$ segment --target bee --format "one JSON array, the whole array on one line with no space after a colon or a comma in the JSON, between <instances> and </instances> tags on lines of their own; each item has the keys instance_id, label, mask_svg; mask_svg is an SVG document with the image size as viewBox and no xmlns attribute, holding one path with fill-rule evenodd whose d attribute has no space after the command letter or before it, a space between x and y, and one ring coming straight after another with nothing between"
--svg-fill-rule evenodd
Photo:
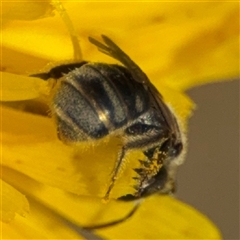
<instances>
[{"instance_id":1,"label":"bee","mask_svg":"<svg viewBox=\"0 0 240 240\"><path fill-rule=\"evenodd\" d=\"M134 177L135 185L133 194L126 194L118 199L126 201L134 200L148 196L155 193L171 193L174 188L174 161L181 154L183 147L183 143L180 129L178 124L176 118L164 101L162 96L154 86L143 71L107 36L102 35L103 44L94 38L89 37L89 41L98 48L99 51L119 61L122 65L101 63L95 63L83 61L79 63L67 64L52 68L49 72L32 75L47 80L50 78L59 79L60 85L54 94L51 105L52 115L56 121L58 135L61 141L75 143L97 140L111 134L118 134L122 141L122 147L119 151L107 190L104 197L105 200L109 199L112 190L117 179L125 159L127 152L133 150L141 150L145 157L140 161L140 167L134 170L138 176Z\"/></svg>"}]
</instances>

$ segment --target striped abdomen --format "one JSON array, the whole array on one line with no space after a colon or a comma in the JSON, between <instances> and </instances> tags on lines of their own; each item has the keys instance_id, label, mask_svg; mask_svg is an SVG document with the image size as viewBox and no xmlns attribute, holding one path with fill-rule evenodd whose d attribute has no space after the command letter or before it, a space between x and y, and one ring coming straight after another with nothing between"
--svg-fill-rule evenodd
<instances>
[{"instance_id":1,"label":"striped abdomen","mask_svg":"<svg viewBox=\"0 0 240 240\"><path fill-rule=\"evenodd\" d=\"M127 126L134 120L149 109L149 97L148 92L142 84L134 80L129 71L125 68L121 66L97 63L88 63L72 71L63 77L61 81L60 86L53 98L52 107L52 114L56 117L59 135L61 139L73 142L82 141L89 139L98 139L105 136L115 130L124 126Z\"/></svg>"}]
</instances>

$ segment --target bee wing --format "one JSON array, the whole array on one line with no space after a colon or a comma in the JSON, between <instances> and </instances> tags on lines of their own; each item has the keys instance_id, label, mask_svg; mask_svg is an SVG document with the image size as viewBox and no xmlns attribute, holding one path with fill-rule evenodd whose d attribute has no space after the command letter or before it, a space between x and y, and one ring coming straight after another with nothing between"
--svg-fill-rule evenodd
<instances>
[{"instance_id":1,"label":"bee wing","mask_svg":"<svg viewBox=\"0 0 240 240\"><path fill-rule=\"evenodd\" d=\"M89 37L89 41L97 47L99 51L119 61L130 71L133 76L135 81L140 82L138 83L146 84L150 83L149 79L148 78L144 72L140 69L138 65L133 62L130 57L117 46L111 39L104 35L102 35L102 39L103 39L106 45L93 38Z\"/></svg>"}]
</instances>

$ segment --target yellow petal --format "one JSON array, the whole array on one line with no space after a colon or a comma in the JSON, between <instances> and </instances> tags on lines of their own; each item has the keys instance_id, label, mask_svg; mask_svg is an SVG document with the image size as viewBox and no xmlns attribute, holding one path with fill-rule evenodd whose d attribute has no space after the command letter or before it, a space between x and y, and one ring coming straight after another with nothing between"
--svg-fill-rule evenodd
<instances>
[{"instance_id":1,"label":"yellow petal","mask_svg":"<svg viewBox=\"0 0 240 240\"><path fill-rule=\"evenodd\" d=\"M163 72L164 76L163 77L167 84L173 88L184 91L189 88L210 82L216 82L237 79L239 75L239 20L239 9L237 3L223 3L223 5L214 8L211 14L218 17L213 18L201 28L199 28L197 33L187 39L176 49L168 66ZM191 31L191 28L186 28L185 30ZM194 28L198 28L197 23Z\"/></svg>"},{"instance_id":2,"label":"yellow petal","mask_svg":"<svg viewBox=\"0 0 240 240\"><path fill-rule=\"evenodd\" d=\"M47 188L27 177L10 169L3 167L2 170L2 177L10 184L15 186L27 195L31 208L30 214L24 217L17 215L8 223L2 223L1 239L77 239L81 238L82 234L86 234L83 236L88 236L88 239L93 239L95 236L91 233L84 233L82 229L70 222L52 209L46 206L54 207L54 203L59 202L61 208L65 209L64 205L69 203L74 205L69 208L67 206L67 210L72 210L70 215L74 215L76 211L75 207L82 203L79 201L75 202L71 201L66 202L67 198L63 198L55 188ZM6 200L6 204L10 204L14 200L19 200L19 198L14 198ZM51 205L47 203L51 201ZM87 217L87 211L85 215ZM64 193L62 193L63 197ZM76 216L78 216L78 212Z\"/></svg>"},{"instance_id":3,"label":"yellow petal","mask_svg":"<svg viewBox=\"0 0 240 240\"><path fill-rule=\"evenodd\" d=\"M43 235L37 228L35 229L34 229L28 224L29 220L17 216L13 222L7 224L5 223L1 223L1 227L2 233L1 235L2 239L45 239L48 237ZM27 220L27 224L26 222Z\"/></svg>"},{"instance_id":4,"label":"yellow petal","mask_svg":"<svg viewBox=\"0 0 240 240\"><path fill-rule=\"evenodd\" d=\"M23 218L18 216L11 222L7 224L3 222L1 225L2 229L1 239L81 239L78 233L71 229L60 219L51 214L47 209L43 208L36 203L32 202L31 203L32 214L27 218Z\"/></svg>"},{"instance_id":5,"label":"yellow petal","mask_svg":"<svg viewBox=\"0 0 240 240\"><path fill-rule=\"evenodd\" d=\"M221 235L212 223L205 217L189 206L183 204L178 201L167 196L167 197L155 195L147 199L133 218L128 222L112 228L106 229L105 233L107 237L113 236L117 239L122 239L126 238L139 239L139 235L143 239L221 239ZM99 231L103 236L104 230ZM134 224L134 217L136 221Z\"/></svg>"},{"instance_id":6,"label":"yellow petal","mask_svg":"<svg viewBox=\"0 0 240 240\"><path fill-rule=\"evenodd\" d=\"M27 194L29 197L34 199L31 203L32 211L32 215L24 221L32 227L37 224L39 230L43 228L43 232L49 237L56 238L60 236L65 237L72 233L72 229L67 230L67 226L62 225L59 221L64 217L66 222L71 220L75 227L80 226L86 226L105 223L122 218L133 208L133 202L111 201L105 205L98 198L90 198L68 194L60 190L38 184L32 180L20 174L16 174L8 169L4 169L4 178L14 184ZM108 239L123 239L127 238L140 239L221 239L220 234L214 225L204 216L191 207L171 197L166 196L155 195L144 200L135 214L129 219L121 224L95 231L95 233ZM23 225L23 230L29 228ZM63 230L58 233L59 229Z\"/></svg>"},{"instance_id":7,"label":"yellow petal","mask_svg":"<svg viewBox=\"0 0 240 240\"><path fill-rule=\"evenodd\" d=\"M1 215L1 221L5 222L6 223L11 221L15 217L16 213L22 216L26 216L26 215L29 211L29 205L27 200L25 196L11 186L0 179L0 183L1 189L0 193L1 203L1 207L0 211Z\"/></svg>"},{"instance_id":8,"label":"yellow petal","mask_svg":"<svg viewBox=\"0 0 240 240\"><path fill-rule=\"evenodd\" d=\"M53 8L50 0L49 1L45 0L44 2L40 2L32 0L26 0L28 1L20 2L11 2L3 1L1 7L2 8L1 15L1 19L5 21L8 20L14 20L12 19L19 20L33 20L48 16L52 14Z\"/></svg>"},{"instance_id":9,"label":"yellow petal","mask_svg":"<svg viewBox=\"0 0 240 240\"><path fill-rule=\"evenodd\" d=\"M1 93L0 97L1 101L13 101L31 99L36 98L40 96L40 88L47 84L43 81L37 78L33 78L14 74L3 72L1 72Z\"/></svg>"},{"instance_id":10,"label":"yellow petal","mask_svg":"<svg viewBox=\"0 0 240 240\"><path fill-rule=\"evenodd\" d=\"M99 35L103 33L110 36L120 46L139 64L152 80L164 82L172 88L184 90L194 86L212 81L217 81L231 79L237 77L239 67L238 60L238 40L239 36L238 25L238 3L232 2L166 3L155 2L154 3L132 2L130 7L123 2L116 3L97 2L63 2L65 7L77 30L81 43L85 59L107 61L105 57L89 44L86 37ZM58 15L52 18L47 18L31 22L19 22L13 21L3 28L3 47L14 49L30 55L34 54L37 58L43 58L53 61L64 61L73 57L72 48L69 37L63 26ZM18 63L12 58L12 62L17 69ZM85 14L78 14L81 9ZM133 7L139 11L132 11ZM5 69L8 70L8 66L4 65ZM33 27L37 31L32 31Z\"/></svg>"}]
</instances>

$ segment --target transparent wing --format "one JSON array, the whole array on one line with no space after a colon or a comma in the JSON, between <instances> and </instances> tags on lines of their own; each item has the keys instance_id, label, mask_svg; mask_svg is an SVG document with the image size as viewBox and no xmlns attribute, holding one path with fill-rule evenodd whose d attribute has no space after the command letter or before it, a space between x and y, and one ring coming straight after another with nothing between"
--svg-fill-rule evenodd
<instances>
[{"instance_id":1,"label":"transparent wing","mask_svg":"<svg viewBox=\"0 0 240 240\"><path fill-rule=\"evenodd\" d=\"M115 59L119 61L131 72L133 76L135 81L145 84L149 83L150 82L148 78L144 72L140 69L138 65L133 62L130 57L121 50L111 39L104 35L102 35L102 38L106 45L93 38L89 37L89 41L96 46L97 46L98 50L103 53L110 56Z\"/></svg>"}]
</instances>

